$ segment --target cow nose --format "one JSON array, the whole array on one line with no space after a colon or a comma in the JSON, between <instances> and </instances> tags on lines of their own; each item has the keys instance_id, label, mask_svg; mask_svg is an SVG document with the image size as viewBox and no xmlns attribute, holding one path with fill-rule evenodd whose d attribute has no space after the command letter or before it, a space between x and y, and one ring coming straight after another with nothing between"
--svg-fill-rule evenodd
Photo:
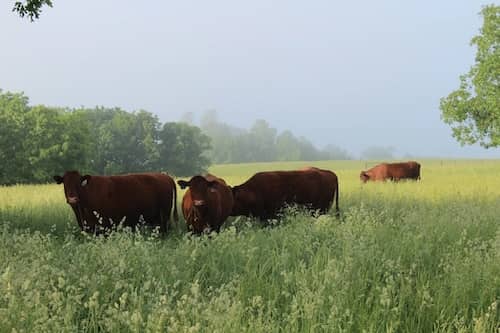
<instances>
[{"instance_id":1,"label":"cow nose","mask_svg":"<svg viewBox=\"0 0 500 333\"><path fill-rule=\"evenodd\" d=\"M75 204L79 202L79 201L78 197L68 197L67 199L67 203L70 204Z\"/></svg>"}]
</instances>

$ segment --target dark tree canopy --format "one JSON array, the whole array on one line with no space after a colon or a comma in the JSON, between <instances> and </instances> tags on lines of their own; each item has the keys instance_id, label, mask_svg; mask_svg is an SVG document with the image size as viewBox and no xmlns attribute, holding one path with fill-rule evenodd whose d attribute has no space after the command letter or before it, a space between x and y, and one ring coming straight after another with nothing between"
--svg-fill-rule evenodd
<instances>
[{"instance_id":1,"label":"dark tree canopy","mask_svg":"<svg viewBox=\"0 0 500 333\"><path fill-rule=\"evenodd\" d=\"M28 0L24 1L16 1L13 8L13 11L18 13L20 17L28 17L32 21L39 18L42 11L42 7L45 5L52 7L52 0Z\"/></svg>"},{"instance_id":2,"label":"dark tree canopy","mask_svg":"<svg viewBox=\"0 0 500 333\"><path fill-rule=\"evenodd\" d=\"M165 171L169 173L181 175L191 175L205 171L210 162L205 153L210 147L209 138L202 134L199 128L184 124L167 123L163 126L155 115L145 111L127 112L119 108L105 108L101 107L74 109L42 106L29 106L29 99L21 93L4 92L0 89L0 185L23 183L38 183L51 181L53 175L69 170L78 170L83 173L100 174L106 175L139 172L152 172Z\"/></svg>"},{"instance_id":3,"label":"dark tree canopy","mask_svg":"<svg viewBox=\"0 0 500 333\"><path fill-rule=\"evenodd\" d=\"M159 133L159 163L168 167L169 172L176 176L188 176L205 172L210 164L210 160L206 157L205 152L211 148L209 137L201 132L200 128L184 123L176 123L170 122L164 124Z\"/></svg>"},{"instance_id":4,"label":"dark tree canopy","mask_svg":"<svg viewBox=\"0 0 500 333\"><path fill-rule=\"evenodd\" d=\"M486 148L500 146L500 6L491 5L483 8L481 12L483 19L483 25L479 34L471 40L471 44L476 46L477 50L474 64L468 72L460 77L460 88L441 99L440 108L442 112L442 119L452 127L454 137L462 144L472 144L477 143Z\"/></svg>"}]
</instances>

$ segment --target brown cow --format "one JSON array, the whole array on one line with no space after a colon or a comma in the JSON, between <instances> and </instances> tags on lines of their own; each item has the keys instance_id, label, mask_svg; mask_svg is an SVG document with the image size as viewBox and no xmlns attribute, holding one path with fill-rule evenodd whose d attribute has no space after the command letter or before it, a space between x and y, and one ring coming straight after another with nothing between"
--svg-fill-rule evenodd
<instances>
[{"instance_id":1,"label":"brown cow","mask_svg":"<svg viewBox=\"0 0 500 333\"><path fill-rule=\"evenodd\" d=\"M233 204L233 198L231 189L224 180L210 174L204 176L199 175L192 177L189 181L179 180L178 183L182 189L189 187L184 196L182 202L182 209L186 223L193 233L200 234L206 230L214 230L218 231L231 212Z\"/></svg>"},{"instance_id":2,"label":"brown cow","mask_svg":"<svg viewBox=\"0 0 500 333\"><path fill-rule=\"evenodd\" d=\"M288 171L259 172L244 183L238 186L233 187L234 206L231 215L254 216L264 220L274 218L284 206L292 204L302 205L313 210L318 210L323 213L327 212L336 196L336 209L338 213L338 180L336 175L331 171L314 168L308 168L306 170Z\"/></svg>"},{"instance_id":3,"label":"brown cow","mask_svg":"<svg viewBox=\"0 0 500 333\"><path fill-rule=\"evenodd\" d=\"M370 180L373 181L382 181L389 180L398 181L402 179L409 179L420 180L420 164L414 161L408 161L410 162L394 163L383 163L376 166L366 171L362 171L360 174L360 179L365 183Z\"/></svg>"},{"instance_id":4,"label":"brown cow","mask_svg":"<svg viewBox=\"0 0 500 333\"><path fill-rule=\"evenodd\" d=\"M338 203L339 199L339 184L337 175L333 172L329 170L324 169L320 169L316 167L306 167L300 170L302 171L317 172L321 174L322 176L323 185L319 188L318 193L318 200L317 198L318 205L316 209L319 209L321 213L326 213L330 208L335 198L335 208L338 215L339 209Z\"/></svg>"},{"instance_id":5,"label":"brown cow","mask_svg":"<svg viewBox=\"0 0 500 333\"><path fill-rule=\"evenodd\" d=\"M160 227L160 232L165 233L168 229L171 211L173 205L173 217L176 222L178 218L176 203L177 196L175 183L171 177L165 174L157 173L151 173L110 176L100 176L82 175L77 171L68 171L62 176L54 176L54 180L59 184L63 183L66 200L73 210L80 228L88 232L97 234L122 222L124 226L135 228L139 221L141 215L146 223Z\"/></svg>"}]
</instances>

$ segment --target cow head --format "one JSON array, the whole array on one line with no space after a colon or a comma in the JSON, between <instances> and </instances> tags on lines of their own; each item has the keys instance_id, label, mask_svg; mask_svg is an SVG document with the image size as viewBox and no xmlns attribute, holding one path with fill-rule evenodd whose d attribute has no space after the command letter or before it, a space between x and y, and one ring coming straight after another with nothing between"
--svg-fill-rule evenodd
<instances>
[{"instance_id":1,"label":"cow head","mask_svg":"<svg viewBox=\"0 0 500 333\"><path fill-rule=\"evenodd\" d=\"M189 188L192 204L190 208L189 216L186 218L186 222L192 226L194 233L202 233L205 229L210 228L211 216L214 212L210 210L216 210L218 207L212 207L213 205L214 196L217 192L218 181L211 181L202 176L195 176L188 181L180 180L177 182L181 189Z\"/></svg>"},{"instance_id":2,"label":"cow head","mask_svg":"<svg viewBox=\"0 0 500 333\"><path fill-rule=\"evenodd\" d=\"M84 192L84 188L87 186L91 179L91 175L80 175L78 171L68 171L62 176L56 175L53 177L57 184L64 183L64 190L66 198L67 203L72 206L76 206L81 202L82 198L82 193Z\"/></svg>"},{"instance_id":3,"label":"cow head","mask_svg":"<svg viewBox=\"0 0 500 333\"><path fill-rule=\"evenodd\" d=\"M364 171L361 171L360 176L360 180L365 183L370 179L369 175Z\"/></svg>"}]
</instances>

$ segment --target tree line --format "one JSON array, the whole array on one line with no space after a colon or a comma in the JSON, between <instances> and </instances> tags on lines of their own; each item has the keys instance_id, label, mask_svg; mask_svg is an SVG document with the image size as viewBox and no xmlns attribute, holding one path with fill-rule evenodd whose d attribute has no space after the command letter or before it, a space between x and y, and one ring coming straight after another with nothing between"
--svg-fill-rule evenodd
<instances>
[{"instance_id":1,"label":"tree line","mask_svg":"<svg viewBox=\"0 0 500 333\"><path fill-rule=\"evenodd\" d=\"M211 163L236 163L278 161L346 159L350 158L347 152L331 144L320 151L304 137L296 137L289 131L279 132L263 120L257 120L249 130L234 127L219 121L215 111L207 111L202 116L199 126L195 126L191 115L187 115L179 122L161 123L156 115L143 110L128 112L119 108L66 108L41 105L30 106L28 97L21 93L4 92L0 89L0 184L35 183L50 182L54 174L59 174L66 170L78 170L82 173L107 175L138 172L163 171L176 176L186 176L206 171Z\"/></svg>"},{"instance_id":2,"label":"tree line","mask_svg":"<svg viewBox=\"0 0 500 333\"><path fill-rule=\"evenodd\" d=\"M289 129L279 133L277 129L272 127L264 120L260 119L255 121L249 129L243 129L232 126L219 120L215 110L209 110L202 114L199 121L199 128L211 138L212 148L208 153L209 158L216 164L281 161L306 161L352 159L348 152L332 144L328 145L322 149L318 149L310 141L303 137L296 137ZM194 114L186 113L183 117L182 121L192 125L195 123Z\"/></svg>"},{"instance_id":3,"label":"tree line","mask_svg":"<svg viewBox=\"0 0 500 333\"><path fill-rule=\"evenodd\" d=\"M101 174L105 175L131 172L164 171L181 176L202 172L211 164L205 153L210 147L210 139L197 127L182 123L169 122L161 124L157 116L142 110L130 113L118 108L106 108L102 107L73 109L43 106L45 105L29 106L29 99L21 93L4 92L0 91L0 184L37 183L50 181L52 176L67 170L79 170L84 173Z\"/></svg>"}]
</instances>

